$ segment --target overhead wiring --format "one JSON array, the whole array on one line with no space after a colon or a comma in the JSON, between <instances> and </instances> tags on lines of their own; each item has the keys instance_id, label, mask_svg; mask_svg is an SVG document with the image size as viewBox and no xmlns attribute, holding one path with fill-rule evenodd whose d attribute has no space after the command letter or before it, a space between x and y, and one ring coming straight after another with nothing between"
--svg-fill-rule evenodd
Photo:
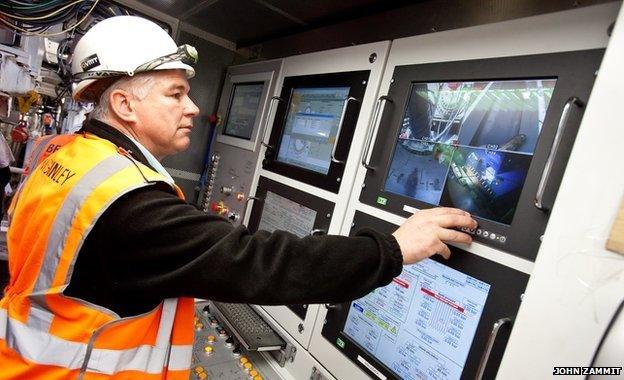
<instances>
[{"instance_id":1,"label":"overhead wiring","mask_svg":"<svg viewBox=\"0 0 624 380\"><path fill-rule=\"evenodd\" d=\"M22 5L26 4L15 0L5 0L0 5L0 14L5 17L0 17L0 22L23 35L27 36L31 35L45 37L58 36L74 30L84 22L93 12L96 8L100 0L94 0L86 13L83 14L84 10L90 1L77 0L68 4L64 4L57 0L51 0L50 2L34 5L46 7L43 13L40 8L34 13L31 9ZM63 23L62 30L58 32L42 33L54 25ZM71 26L66 26L66 23L81 17L78 21L72 23ZM20 5L20 11L16 13L16 7Z\"/></svg>"}]
</instances>

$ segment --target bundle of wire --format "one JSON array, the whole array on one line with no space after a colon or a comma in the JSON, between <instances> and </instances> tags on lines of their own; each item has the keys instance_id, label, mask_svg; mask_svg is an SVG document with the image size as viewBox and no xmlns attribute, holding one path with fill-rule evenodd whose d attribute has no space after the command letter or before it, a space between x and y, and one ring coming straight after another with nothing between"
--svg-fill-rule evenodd
<instances>
[{"instance_id":1,"label":"bundle of wire","mask_svg":"<svg viewBox=\"0 0 624 380\"><path fill-rule=\"evenodd\" d=\"M125 12L121 8L101 0L27 0L1 0L0 5L0 22L19 35L54 36L74 31L78 28L85 27L85 21L91 16L96 19L102 19ZM62 26L60 31L48 32L49 29L58 25Z\"/></svg>"}]
</instances>

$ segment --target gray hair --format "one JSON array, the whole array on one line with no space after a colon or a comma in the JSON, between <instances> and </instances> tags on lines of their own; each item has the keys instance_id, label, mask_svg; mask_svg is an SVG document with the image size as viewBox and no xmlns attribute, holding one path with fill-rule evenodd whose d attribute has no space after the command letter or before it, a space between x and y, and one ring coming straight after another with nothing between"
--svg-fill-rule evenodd
<instances>
[{"instance_id":1,"label":"gray hair","mask_svg":"<svg viewBox=\"0 0 624 380\"><path fill-rule=\"evenodd\" d=\"M109 116L110 94L115 90L120 89L128 92L142 100L146 97L156 82L154 76L149 73L140 73L133 76L122 77L111 85L100 95L99 100L94 106L93 110L89 116L92 119L96 119L104 122L108 121Z\"/></svg>"}]
</instances>

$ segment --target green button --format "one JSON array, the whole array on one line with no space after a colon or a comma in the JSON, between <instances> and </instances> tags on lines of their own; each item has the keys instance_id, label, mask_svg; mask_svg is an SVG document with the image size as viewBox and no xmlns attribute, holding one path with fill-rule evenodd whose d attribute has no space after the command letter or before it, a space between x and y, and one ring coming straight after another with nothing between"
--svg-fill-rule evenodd
<instances>
[{"instance_id":1,"label":"green button","mask_svg":"<svg viewBox=\"0 0 624 380\"><path fill-rule=\"evenodd\" d=\"M337 338L336 343L340 348L344 349L345 347L345 342L339 338Z\"/></svg>"},{"instance_id":2,"label":"green button","mask_svg":"<svg viewBox=\"0 0 624 380\"><path fill-rule=\"evenodd\" d=\"M379 196L378 197L376 202L381 205L387 205L387 198L386 198Z\"/></svg>"}]
</instances>

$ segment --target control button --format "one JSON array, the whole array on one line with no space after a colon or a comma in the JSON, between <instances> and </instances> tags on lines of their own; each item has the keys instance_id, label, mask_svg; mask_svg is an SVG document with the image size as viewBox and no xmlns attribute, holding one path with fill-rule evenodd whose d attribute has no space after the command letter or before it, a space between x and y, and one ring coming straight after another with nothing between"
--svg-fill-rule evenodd
<instances>
[{"instance_id":1,"label":"control button","mask_svg":"<svg viewBox=\"0 0 624 380\"><path fill-rule=\"evenodd\" d=\"M210 309L209 305L206 305L202 310L205 315L209 315Z\"/></svg>"},{"instance_id":2,"label":"control button","mask_svg":"<svg viewBox=\"0 0 624 380\"><path fill-rule=\"evenodd\" d=\"M237 192L235 196L237 201L241 202L245 200L245 194L241 192Z\"/></svg>"},{"instance_id":3,"label":"control button","mask_svg":"<svg viewBox=\"0 0 624 380\"><path fill-rule=\"evenodd\" d=\"M253 380L263 380L263 379L260 375L258 375L254 377L253 376Z\"/></svg>"},{"instance_id":4,"label":"control button","mask_svg":"<svg viewBox=\"0 0 624 380\"><path fill-rule=\"evenodd\" d=\"M196 368L195 366L195 371L197 374L201 373L205 371L203 367L199 366L197 366Z\"/></svg>"},{"instance_id":5,"label":"control button","mask_svg":"<svg viewBox=\"0 0 624 380\"><path fill-rule=\"evenodd\" d=\"M200 321L200 323L197 323L195 326L197 331L199 331L203 329L203 325Z\"/></svg>"},{"instance_id":6,"label":"control button","mask_svg":"<svg viewBox=\"0 0 624 380\"><path fill-rule=\"evenodd\" d=\"M233 348L234 346L234 341L232 337L228 337L225 342L225 347L229 348Z\"/></svg>"},{"instance_id":7,"label":"control button","mask_svg":"<svg viewBox=\"0 0 624 380\"><path fill-rule=\"evenodd\" d=\"M487 238L489 236L489 232L487 231L483 231L482 236Z\"/></svg>"},{"instance_id":8,"label":"control button","mask_svg":"<svg viewBox=\"0 0 624 380\"><path fill-rule=\"evenodd\" d=\"M219 336L222 337L226 337L227 335L226 331L222 329L218 331Z\"/></svg>"},{"instance_id":9,"label":"control button","mask_svg":"<svg viewBox=\"0 0 624 380\"><path fill-rule=\"evenodd\" d=\"M204 347L204 350L206 355L211 355L214 351L213 347L208 345Z\"/></svg>"},{"instance_id":10,"label":"control button","mask_svg":"<svg viewBox=\"0 0 624 380\"><path fill-rule=\"evenodd\" d=\"M501 243L505 243L506 241L506 236L501 236L500 235L499 240Z\"/></svg>"},{"instance_id":11,"label":"control button","mask_svg":"<svg viewBox=\"0 0 624 380\"><path fill-rule=\"evenodd\" d=\"M476 233L478 236L482 235L482 231L483 232L481 229L477 229L476 232Z\"/></svg>"},{"instance_id":12,"label":"control button","mask_svg":"<svg viewBox=\"0 0 624 380\"><path fill-rule=\"evenodd\" d=\"M211 327L216 328L217 325L218 327L218 321L214 318L210 318L210 323Z\"/></svg>"},{"instance_id":13,"label":"control button","mask_svg":"<svg viewBox=\"0 0 624 380\"><path fill-rule=\"evenodd\" d=\"M495 233L491 233L490 235L490 239L493 240L495 240L497 236L496 235Z\"/></svg>"},{"instance_id":14,"label":"control button","mask_svg":"<svg viewBox=\"0 0 624 380\"><path fill-rule=\"evenodd\" d=\"M243 367L245 371L245 372L249 372L253 369L253 365L250 363L252 362L248 362L244 364Z\"/></svg>"},{"instance_id":15,"label":"control button","mask_svg":"<svg viewBox=\"0 0 624 380\"><path fill-rule=\"evenodd\" d=\"M475 229L470 229L468 230L470 234L474 234L475 233Z\"/></svg>"},{"instance_id":16,"label":"control button","mask_svg":"<svg viewBox=\"0 0 624 380\"><path fill-rule=\"evenodd\" d=\"M241 356L241 352L240 348L237 347L232 350L232 355L235 357L239 357Z\"/></svg>"},{"instance_id":17,"label":"control button","mask_svg":"<svg viewBox=\"0 0 624 380\"><path fill-rule=\"evenodd\" d=\"M251 370L249 373L249 375L252 379L260 374L258 372L257 370Z\"/></svg>"},{"instance_id":18,"label":"control button","mask_svg":"<svg viewBox=\"0 0 624 380\"><path fill-rule=\"evenodd\" d=\"M206 372L201 372L203 373L199 373L198 376L199 379L202 380L206 379L208 376Z\"/></svg>"},{"instance_id":19,"label":"control button","mask_svg":"<svg viewBox=\"0 0 624 380\"><path fill-rule=\"evenodd\" d=\"M231 194L233 190L231 186L222 186L220 190L223 195L227 196L231 195Z\"/></svg>"},{"instance_id":20,"label":"control button","mask_svg":"<svg viewBox=\"0 0 624 380\"><path fill-rule=\"evenodd\" d=\"M249 361L247 357L243 356L239 359L239 363L242 365L243 365Z\"/></svg>"},{"instance_id":21,"label":"control button","mask_svg":"<svg viewBox=\"0 0 624 380\"><path fill-rule=\"evenodd\" d=\"M217 338L213 335L209 335L207 338L207 342L210 344L214 343L214 342L216 339Z\"/></svg>"},{"instance_id":22,"label":"control button","mask_svg":"<svg viewBox=\"0 0 624 380\"><path fill-rule=\"evenodd\" d=\"M240 214L236 212L229 212L228 217L229 220L233 222L235 222L239 220L240 218Z\"/></svg>"}]
</instances>

